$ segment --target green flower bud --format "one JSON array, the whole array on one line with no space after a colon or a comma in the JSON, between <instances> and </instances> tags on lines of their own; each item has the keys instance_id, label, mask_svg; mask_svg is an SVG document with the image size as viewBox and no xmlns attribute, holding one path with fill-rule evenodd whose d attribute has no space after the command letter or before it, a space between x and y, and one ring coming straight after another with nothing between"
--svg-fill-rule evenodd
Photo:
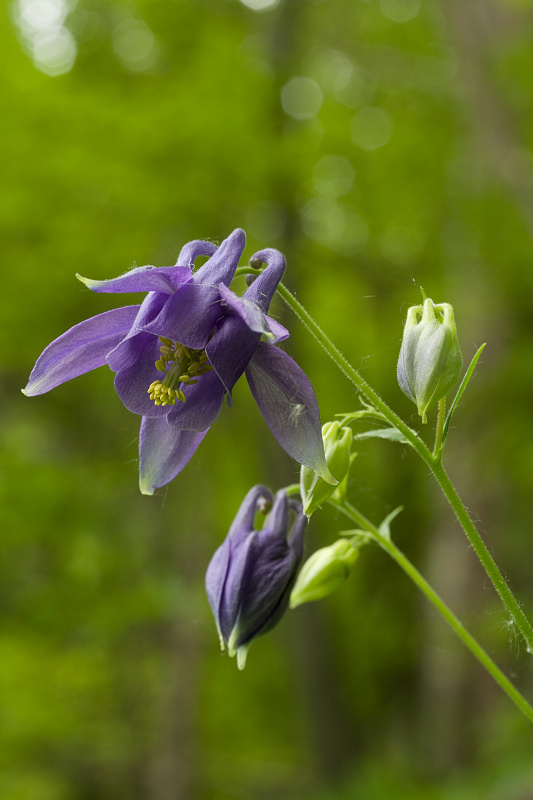
<instances>
[{"instance_id":1,"label":"green flower bud","mask_svg":"<svg viewBox=\"0 0 533 800\"><path fill-rule=\"evenodd\" d=\"M415 306L409 309L404 329L397 369L397 378L401 389L416 405L423 422L427 422L427 412L441 400L449 392L459 379L462 367L462 355L458 342L452 306L446 303L435 305L431 299L425 299L423 306Z\"/></svg>"},{"instance_id":2,"label":"green flower bud","mask_svg":"<svg viewBox=\"0 0 533 800\"><path fill-rule=\"evenodd\" d=\"M298 576L290 597L290 607L294 608L304 603L321 599L335 590L348 576L358 556L358 548L347 539L340 539L332 545L316 551L304 564Z\"/></svg>"},{"instance_id":3,"label":"green flower bud","mask_svg":"<svg viewBox=\"0 0 533 800\"><path fill-rule=\"evenodd\" d=\"M344 479L348 472L350 464L350 454L353 436L351 428L342 426L338 421L325 423L322 427L322 432L326 461L328 469L333 476L339 483ZM333 493L337 487L328 483L313 470L302 465L300 479L300 491L303 503L303 511L309 518Z\"/></svg>"}]
</instances>

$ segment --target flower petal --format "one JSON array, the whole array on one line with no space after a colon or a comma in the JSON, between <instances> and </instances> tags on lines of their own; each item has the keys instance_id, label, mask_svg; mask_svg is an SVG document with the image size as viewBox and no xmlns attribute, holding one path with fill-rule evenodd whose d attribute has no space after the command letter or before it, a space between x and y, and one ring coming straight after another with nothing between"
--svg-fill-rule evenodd
<instances>
[{"instance_id":1,"label":"flower petal","mask_svg":"<svg viewBox=\"0 0 533 800\"><path fill-rule=\"evenodd\" d=\"M229 642L229 650L235 649L272 629L282 617L286 609L298 567L299 561L283 537L273 536L272 532L262 531L250 536L246 555L247 560L241 581L240 603ZM233 581L233 565L230 572ZM228 602L225 594L224 606Z\"/></svg>"},{"instance_id":2,"label":"flower petal","mask_svg":"<svg viewBox=\"0 0 533 800\"><path fill-rule=\"evenodd\" d=\"M229 395L229 401L231 405L231 392L236 382L244 372L260 341L260 333L254 333L239 315L228 315L222 319L215 333L206 346L206 353L210 362Z\"/></svg>"},{"instance_id":3,"label":"flower petal","mask_svg":"<svg viewBox=\"0 0 533 800\"><path fill-rule=\"evenodd\" d=\"M180 385L186 396L186 403L177 402L167 410L168 414L168 424L179 430L202 431L211 426L218 416L222 406L225 389L215 372L209 372L201 376L197 384L193 385Z\"/></svg>"},{"instance_id":4,"label":"flower petal","mask_svg":"<svg viewBox=\"0 0 533 800\"><path fill-rule=\"evenodd\" d=\"M245 242L245 236L243 230L237 229L222 243L214 255L193 276L192 280L181 288L169 299L156 319L144 327L145 330L181 343L193 349L203 349L214 326L222 313L219 290L219 283L229 284L237 267Z\"/></svg>"},{"instance_id":5,"label":"flower petal","mask_svg":"<svg viewBox=\"0 0 533 800\"><path fill-rule=\"evenodd\" d=\"M250 557L252 541L259 535L255 531L251 531L239 542L233 537L228 537L226 541L229 542L229 555L226 576L220 597L218 613L218 621L221 633L228 644L240 611L243 595L253 568L253 562Z\"/></svg>"},{"instance_id":6,"label":"flower petal","mask_svg":"<svg viewBox=\"0 0 533 800\"><path fill-rule=\"evenodd\" d=\"M182 285L191 279L192 273L189 267L183 266L165 267L144 266L133 269L117 278L105 280L94 280L76 274L77 278L93 292L119 293L132 292L161 292L168 295L173 293Z\"/></svg>"},{"instance_id":7,"label":"flower petal","mask_svg":"<svg viewBox=\"0 0 533 800\"><path fill-rule=\"evenodd\" d=\"M149 396L148 389L152 382L162 378L162 374L155 366L155 362L160 358L158 338L150 334L141 331L135 338L135 347L136 357L131 366L118 372L115 377L115 389L121 400L128 410L146 417L159 417L168 414L168 406L156 406Z\"/></svg>"},{"instance_id":8,"label":"flower petal","mask_svg":"<svg viewBox=\"0 0 533 800\"><path fill-rule=\"evenodd\" d=\"M268 310L270 303L280 281L286 266L285 257L278 251L271 248L256 252L250 261L259 260L267 263L267 267L250 286L245 293L244 297L249 301L257 303L266 314Z\"/></svg>"},{"instance_id":9,"label":"flower petal","mask_svg":"<svg viewBox=\"0 0 533 800\"><path fill-rule=\"evenodd\" d=\"M71 328L50 344L43 352L37 361L24 392L27 396L34 396L47 392L64 382L105 364L107 354L126 336L138 313L139 305L122 307L108 311L84 321Z\"/></svg>"},{"instance_id":10,"label":"flower petal","mask_svg":"<svg viewBox=\"0 0 533 800\"><path fill-rule=\"evenodd\" d=\"M119 345L108 354L107 362L113 371L118 372L130 368L136 363L139 356L137 342L137 336L144 337L143 325L155 318L158 314L163 306L168 300L168 295L160 292L150 292L145 298L139 309L139 311L129 332Z\"/></svg>"},{"instance_id":11,"label":"flower petal","mask_svg":"<svg viewBox=\"0 0 533 800\"><path fill-rule=\"evenodd\" d=\"M264 485L258 484L251 488L245 497L229 530L228 536L238 537L238 533L242 528L249 533L254 527L254 519L257 511L262 500L268 504L272 504L273 499L271 491Z\"/></svg>"},{"instance_id":12,"label":"flower petal","mask_svg":"<svg viewBox=\"0 0 533 800\"><path fill-rule=\"evenodd\" d=\"M275 344L287 339L290 335L289 332L283 325L273 318L267 315L266 317L266 321L271 334L272 338L269 337L269 341L271 344Z\"/></svg>"},{"instance_id":13,"label":"flower petal","mask_svg":"<svg viewBox=\"0 0 533 800\"><path fill-rule=\"evenodd\" d=\"M269 428L283 449L300 463L316 471L327 481L336 483L327 469L322 439L319 408L312 386L304 372L288 355L278 348L270 344L260 343L246 370L246 375L253 395Z\"/></svg>"},{"instance_id":14,"label":"flower petal","mask_svg":"<svg viewBox=\"0 0 533 800\"><path fill-rule=\"evenodd\" d=\"M256 279L247 290L243 296L239 298L236 294L223 285L219 286L220 294L225 304L246 323L251 330L265 335L271 340L275 338L275 334L270 329L266 316L273 296L285 269L285 260L282 254L275 250L263 250L253 258L260 256L263 261L268 259L272 262Z\"/></svg>"},{"instance_id":15,"label":"flower petal","mask_svg":"<svg viewBox=\"0 0 533 800\"><path fill-rule=\"evenodd\" d=\"M221 283L228 285L231 281L246 243L246 235L243 229L237 228L222 242L214 254L194 275L195 282L207 285L214 288Z\"/></svg>"},{"instance_id":16,"label":"flower petal","mask_svg":"<svg viewBox=\"0 0 533 800\"><path fill-rule=\"evenodd\" d=\"M215 620L221 643L222 650L224 649L225 639L221 629L220 620L222 612L222 599L224 587L226 581L230 559L231 551L231 543L228 536L219 548L215 552L207 568L205 579L205 587L208 598ZM229 626L226 623L225 628Z\"/></svg>"},{"instance_id":17,"label":"flower petal","mask_svg":"<svg viewBox=\"0 0 533 800\"><path fill-rule=\"evenodd\" d=\"M152 495L155 489L167 484L185 467L207 433L208 429L199 433L190 431L179 431L169 426L165 417L153 418L142 417L139 441L139 482L141 494Z\"/></svg>"},{"instance_id":18,"label":"flower petal","mask_svg":"<svg viewBox=\"0 0 533 800\"><path fill-rule=\"evenodd\" d=\"M184 246L181 251L177 261L177 265L183 265L191 268L194 264L195 259L200 256L211 256L217 251L217 245L211 242L202 240L193 240Z\"/></svg>"},{"instance_id":19,"label":"flower petal","mask_svg":"<svg viewBox=\"0 0 533 800\"><path fill-rule=\"evenodd\" d=\"M221 615L225 616L223 626L227 638L230 634L239 608L240 596L238 591L239 581L234 579L241 575L246 563L247 555L246 539L253 531L254 519L259 503L262 498L268 502L272 502L272 494L268 488L258 484L250 490L243 501L231 527L228 535L221 546L216 551L207 570L205 583L209 601L214 614L219 634L223 640L221 625ZM230 567L232 565L232 579L235 591L231 592L229 598L229 608L224 612L222 605L223 593ZM243 544L244 548L243 557L239 558Z\"/></svg>"}]
</instances>

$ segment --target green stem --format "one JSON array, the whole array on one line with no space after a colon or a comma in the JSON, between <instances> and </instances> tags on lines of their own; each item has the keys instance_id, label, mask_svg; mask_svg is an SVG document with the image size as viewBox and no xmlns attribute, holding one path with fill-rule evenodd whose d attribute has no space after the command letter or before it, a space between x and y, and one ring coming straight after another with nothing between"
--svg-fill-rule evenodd
<instances>
[{"instance_id":1,"label":"green stem","mask_svg":"<svg viewBox=\"0 0 533 800\"><path fill-rule=\"evenodd\" d=\"M303 307L282 283L278 285L278 292L293 311L300 319L339 368L358 389L362 392L372 405L384 415L391 424L399 430L424 460L428 462L433 458L430 450L414 431L406 425L403 421L382 399L352 366L326 335Z\"/></svg>"},{"instance_id":2,"label":"green stem","mask_svg":"<svg viewBox=\"0 0 533 800\"><path fill-rule=\"evenodd\" d=\"M511 617L513 621L521 632L527 644L528 653L533 654L533 628L510 589L470 517L456 490L441 463L433 464L432 472L471 543L477 555Z\"/></svg>"},{"instance_id":3,"label":"green stem","mask_svg":"<svg viewBox=\"0 0 533 800\"><path fill-rule=\"evenodd\" d=\"M435 443L433 453L433 457L440 460L442 458L443 440L442 442L445 417L446 401L445 396L439 400L438 406L437 425Z\"/></svg>"},{"instance_id":4,"label":"green stem","mask_svg":"<svg viewBox=\"0 0 533 800\"><path fill-rule=\"evenodd\" d=\"M374 539L384 551L388 553L428 599L463 642L526 717L533 723L533 709L530 705L501 671L486 652L464 627L460 621L442 599L398 547L354 507L346 503L332 503L352 521L371 534Z\"/></svg>"},{"instance_id":5,"label":"green stem","mask_svg":"<svg viewBox=\"0 0 533 800\"><path fill-rule=\"evenodd\" d=\"M340 369L348 378L365 396L374 407L379 410L388 421L399 430L417 453L425 462L435 477L487 573L492 581L505 607L526 641L528 652L533 654L533 629L499 570L441 464L442 450L434 455L417 434L399 418L352 366L321 329L302 305L283 284L279 284L278 291L288 305L304 324ZM243 268L235 274L243 274L247 273L260 274L261 270Z\"/></svg>"}]
</instances>

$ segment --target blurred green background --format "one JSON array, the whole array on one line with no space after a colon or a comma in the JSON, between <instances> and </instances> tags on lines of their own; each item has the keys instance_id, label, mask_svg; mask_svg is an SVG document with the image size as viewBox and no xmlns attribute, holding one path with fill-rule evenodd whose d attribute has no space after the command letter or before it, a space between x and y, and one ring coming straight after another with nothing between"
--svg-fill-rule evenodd
<instances>
[{"instance_id":1,"label":"blurred green background","mask_svg":"<svg viewBox=\"0 0 533 800\"><path fill-rule=\"evenodd\" d=\"M1 499L0 796L3 800L352 800L529 800L533 799L532 734L529 725L384 554L366 547L350 580L328 600L291 611L276 630L253 645L243 674L220 650L203 587L204 571L250 485L261 481L276 489L297 479L298 470L269 434L244 381L184 473L153 497L139 496L136 463L139 419L125 411L112 389L112 375L105 367L35 399L19 393L40 351L70 325L120 304L123 298L89 293L73 274L113 278L136 264L173 265L183 243L195 238L223 238L240 225L249 234L245 257L268 245L281 249L289 260L285 281L344 352L406 420L418 427L413 407L396 386L395 367L406 309L419 301L419 283L435 301L453 303L465 360L489 342L448 439L447 465L496 559L530 615L533 611L531 496L533 492L533 4L526 0L239 0L13 0L0 8L2 97L0 226L2 231L0 486ZM424 467L399 445L374 440L359 446L351 490L355 504L376 522L401 503L406 509L394 523L395 538L530 701L533 696L532 663ZM272 310L292 331L285 348L305 369L315 386L324 420L358 406L356 392L278 299ZM308 551L331 541L347 525L326 509L309 527Z\"/></svg>"}]
</instances>

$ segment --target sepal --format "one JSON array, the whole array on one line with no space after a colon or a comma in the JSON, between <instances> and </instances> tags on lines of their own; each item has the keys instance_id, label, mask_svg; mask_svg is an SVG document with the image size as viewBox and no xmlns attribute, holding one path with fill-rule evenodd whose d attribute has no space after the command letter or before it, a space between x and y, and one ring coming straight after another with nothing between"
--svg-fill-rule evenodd
<instances>
[{"instance_id":1,"label":"sepal","mask_svg":"<svg viewBox=\"0 0 533 800\"><path fill-rule=\"evenodd\" d=\"M339 421L326 422L322 427L322 437L327 467L329 471L339 483L343 482L348 473L351 461L351 449L353 437L352 429L347 426L342 426ZM303 511L309 517L330 498L338 487L325 480L315 471L306 466L302 466L300 476L300 491L303 503Z\"/></svg>"}]
</instances>

